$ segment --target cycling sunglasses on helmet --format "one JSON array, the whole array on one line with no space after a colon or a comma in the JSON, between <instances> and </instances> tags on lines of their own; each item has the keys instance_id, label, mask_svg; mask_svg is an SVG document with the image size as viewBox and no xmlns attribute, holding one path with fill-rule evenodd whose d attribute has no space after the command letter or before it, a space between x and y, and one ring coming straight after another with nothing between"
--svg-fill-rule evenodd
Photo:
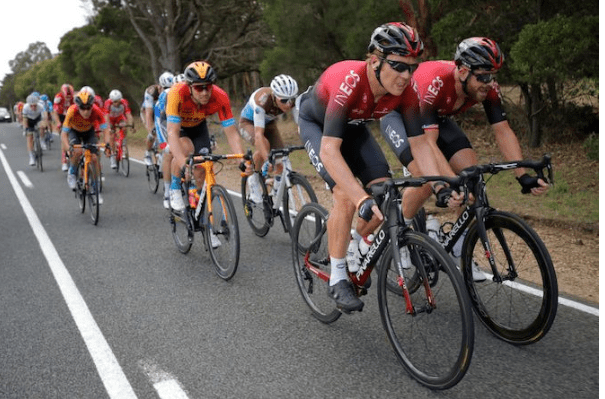
<instances>
[{"instance_id":1,"label":"cycling sunglasses on helmet","mask_svg":"<svg viewBox=\"0 0 605 399\"><path fill-rule=\"evenodd\" d=\"M408 71L411 75L418 68L418 64L409 64L404 62L392 60L391 59L383 58L383 60L387 62L392 69L399 73L404 73L402 72Z\"/></svg>"},{"instance_id":2,"label":"cycling sunglasses on helmet","mask_svg":"<svg viewBox=\"0 0 605 399\"><path fill-rule=\"evenodd\" d=\"M208 84L196 84L192 85L193 89L196 91L202 93L200 92L206 91L210 92L210 89L211 91L213 85L210 83Z\"/></svg>"}]
</instances>

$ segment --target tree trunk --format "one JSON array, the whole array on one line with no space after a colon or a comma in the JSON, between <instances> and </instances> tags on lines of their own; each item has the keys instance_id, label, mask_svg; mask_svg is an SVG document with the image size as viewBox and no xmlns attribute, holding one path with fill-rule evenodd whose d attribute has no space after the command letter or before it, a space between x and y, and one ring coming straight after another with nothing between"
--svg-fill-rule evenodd
<instances>
[{"instance_id":1,"label":"tree trunk","mask_svg":"<svg viewBox=\"0 0 605 399\"><path fill-rule=\"evenodd\" d=\"M541 114L544 108L542 100L541 89L540 85L536 84L531 84L530 87L531 104L530 113L530 141L529 145L533 148L539 147L541 140L542 132L540 120L541 118Z\"/></svg>"}]
</instances>

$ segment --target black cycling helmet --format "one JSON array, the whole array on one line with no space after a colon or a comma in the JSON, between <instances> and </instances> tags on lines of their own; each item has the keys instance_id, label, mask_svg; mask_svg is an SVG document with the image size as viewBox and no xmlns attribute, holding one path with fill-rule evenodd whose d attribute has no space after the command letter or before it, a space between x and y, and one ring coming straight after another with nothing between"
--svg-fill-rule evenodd
<instances>
[{"instance_id":1,"label":"black cycling helmet","mask_svg":"<svg viewBox=\"0 0 605 399\"><path fill-rule=\"evenodd\" d=\"M472 70L481 69L488 71L497 71L503 66L504 57L497 43L489 38L483 37L473 37L463 40L458 46L454 58L454 60L457 66L463 65Z\"/></svg>"},{"instance_id":2,"label":"black cycling helmet","mask_svg":"<svg viewBox=\"0 0 605 399\"><path fill-rule=\"evenodd\" d=\"M187 66L184 72L185 79L187 83L191 84L200 83L213 83L216 81L217 77L216 73L210 64L204 61L197 61L192 63Z\"/></svg>"},{"instance_id":3,"label":"black cycling helmet","mask_svg":"<svg viewBox=\"0 0 605 399\"><path fill-rule=\"evenodd\" d=\"M417 57L421 55L424 49L424 45L418 34L417 30L401 22L390 22L382 25L375 29L371 36L370 43L368 47L368 52L371 53L378 48L384 55L393 54L404 56Z\"/></svg>"}]
</instances>

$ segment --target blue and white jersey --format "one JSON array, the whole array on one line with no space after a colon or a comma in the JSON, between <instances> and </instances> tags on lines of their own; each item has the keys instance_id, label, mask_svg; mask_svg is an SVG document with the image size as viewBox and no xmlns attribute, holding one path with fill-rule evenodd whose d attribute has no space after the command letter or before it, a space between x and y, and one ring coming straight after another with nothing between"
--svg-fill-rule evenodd
<instances>
[{"instance_id":1,"label":"blue and white jersey","mask_svg":"<svg viewBox=\"0 0 605 399\"><path fill-rule=\"evenodd\" d=\"M265 128L266 124L267 124L274 120L283 113L275 104L274 101L271 88L267 87L261 87L251 94L247 103L241 112L240 117L254 122L254 126Z\"/></svg>"},{"instance_id":2,"label":"blue and white jersey","mask_svg":"<svg viewBox=\"0 0 605 399\"><path fill-rule=\"evenodd\" d=\"M154 106L154 123L155 125L158 143L162 144L163 143L167 142L167 127L166 106L168 93L170 89L165 89L160 95Z\"/></svg>"}]
</instances>

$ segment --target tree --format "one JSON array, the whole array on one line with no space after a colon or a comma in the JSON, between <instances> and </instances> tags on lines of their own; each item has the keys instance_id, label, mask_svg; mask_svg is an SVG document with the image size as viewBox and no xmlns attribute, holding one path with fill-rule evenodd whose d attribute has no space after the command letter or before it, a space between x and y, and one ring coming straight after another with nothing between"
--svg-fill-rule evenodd
<instances>
[{"instance_id":1,"label":"tree","mask_svg":"<svg viewBox=\"0 0 605 399\"><path fill-rule=\"evenodd\" d=\"M52 55L45 43L41 42L30 43L27 50L26 50L17 54L14 60L9 61L9 65L14 73L22 72L27 70L37 63L44 60L51 59Z\"/></svg>"}]
</instances>

